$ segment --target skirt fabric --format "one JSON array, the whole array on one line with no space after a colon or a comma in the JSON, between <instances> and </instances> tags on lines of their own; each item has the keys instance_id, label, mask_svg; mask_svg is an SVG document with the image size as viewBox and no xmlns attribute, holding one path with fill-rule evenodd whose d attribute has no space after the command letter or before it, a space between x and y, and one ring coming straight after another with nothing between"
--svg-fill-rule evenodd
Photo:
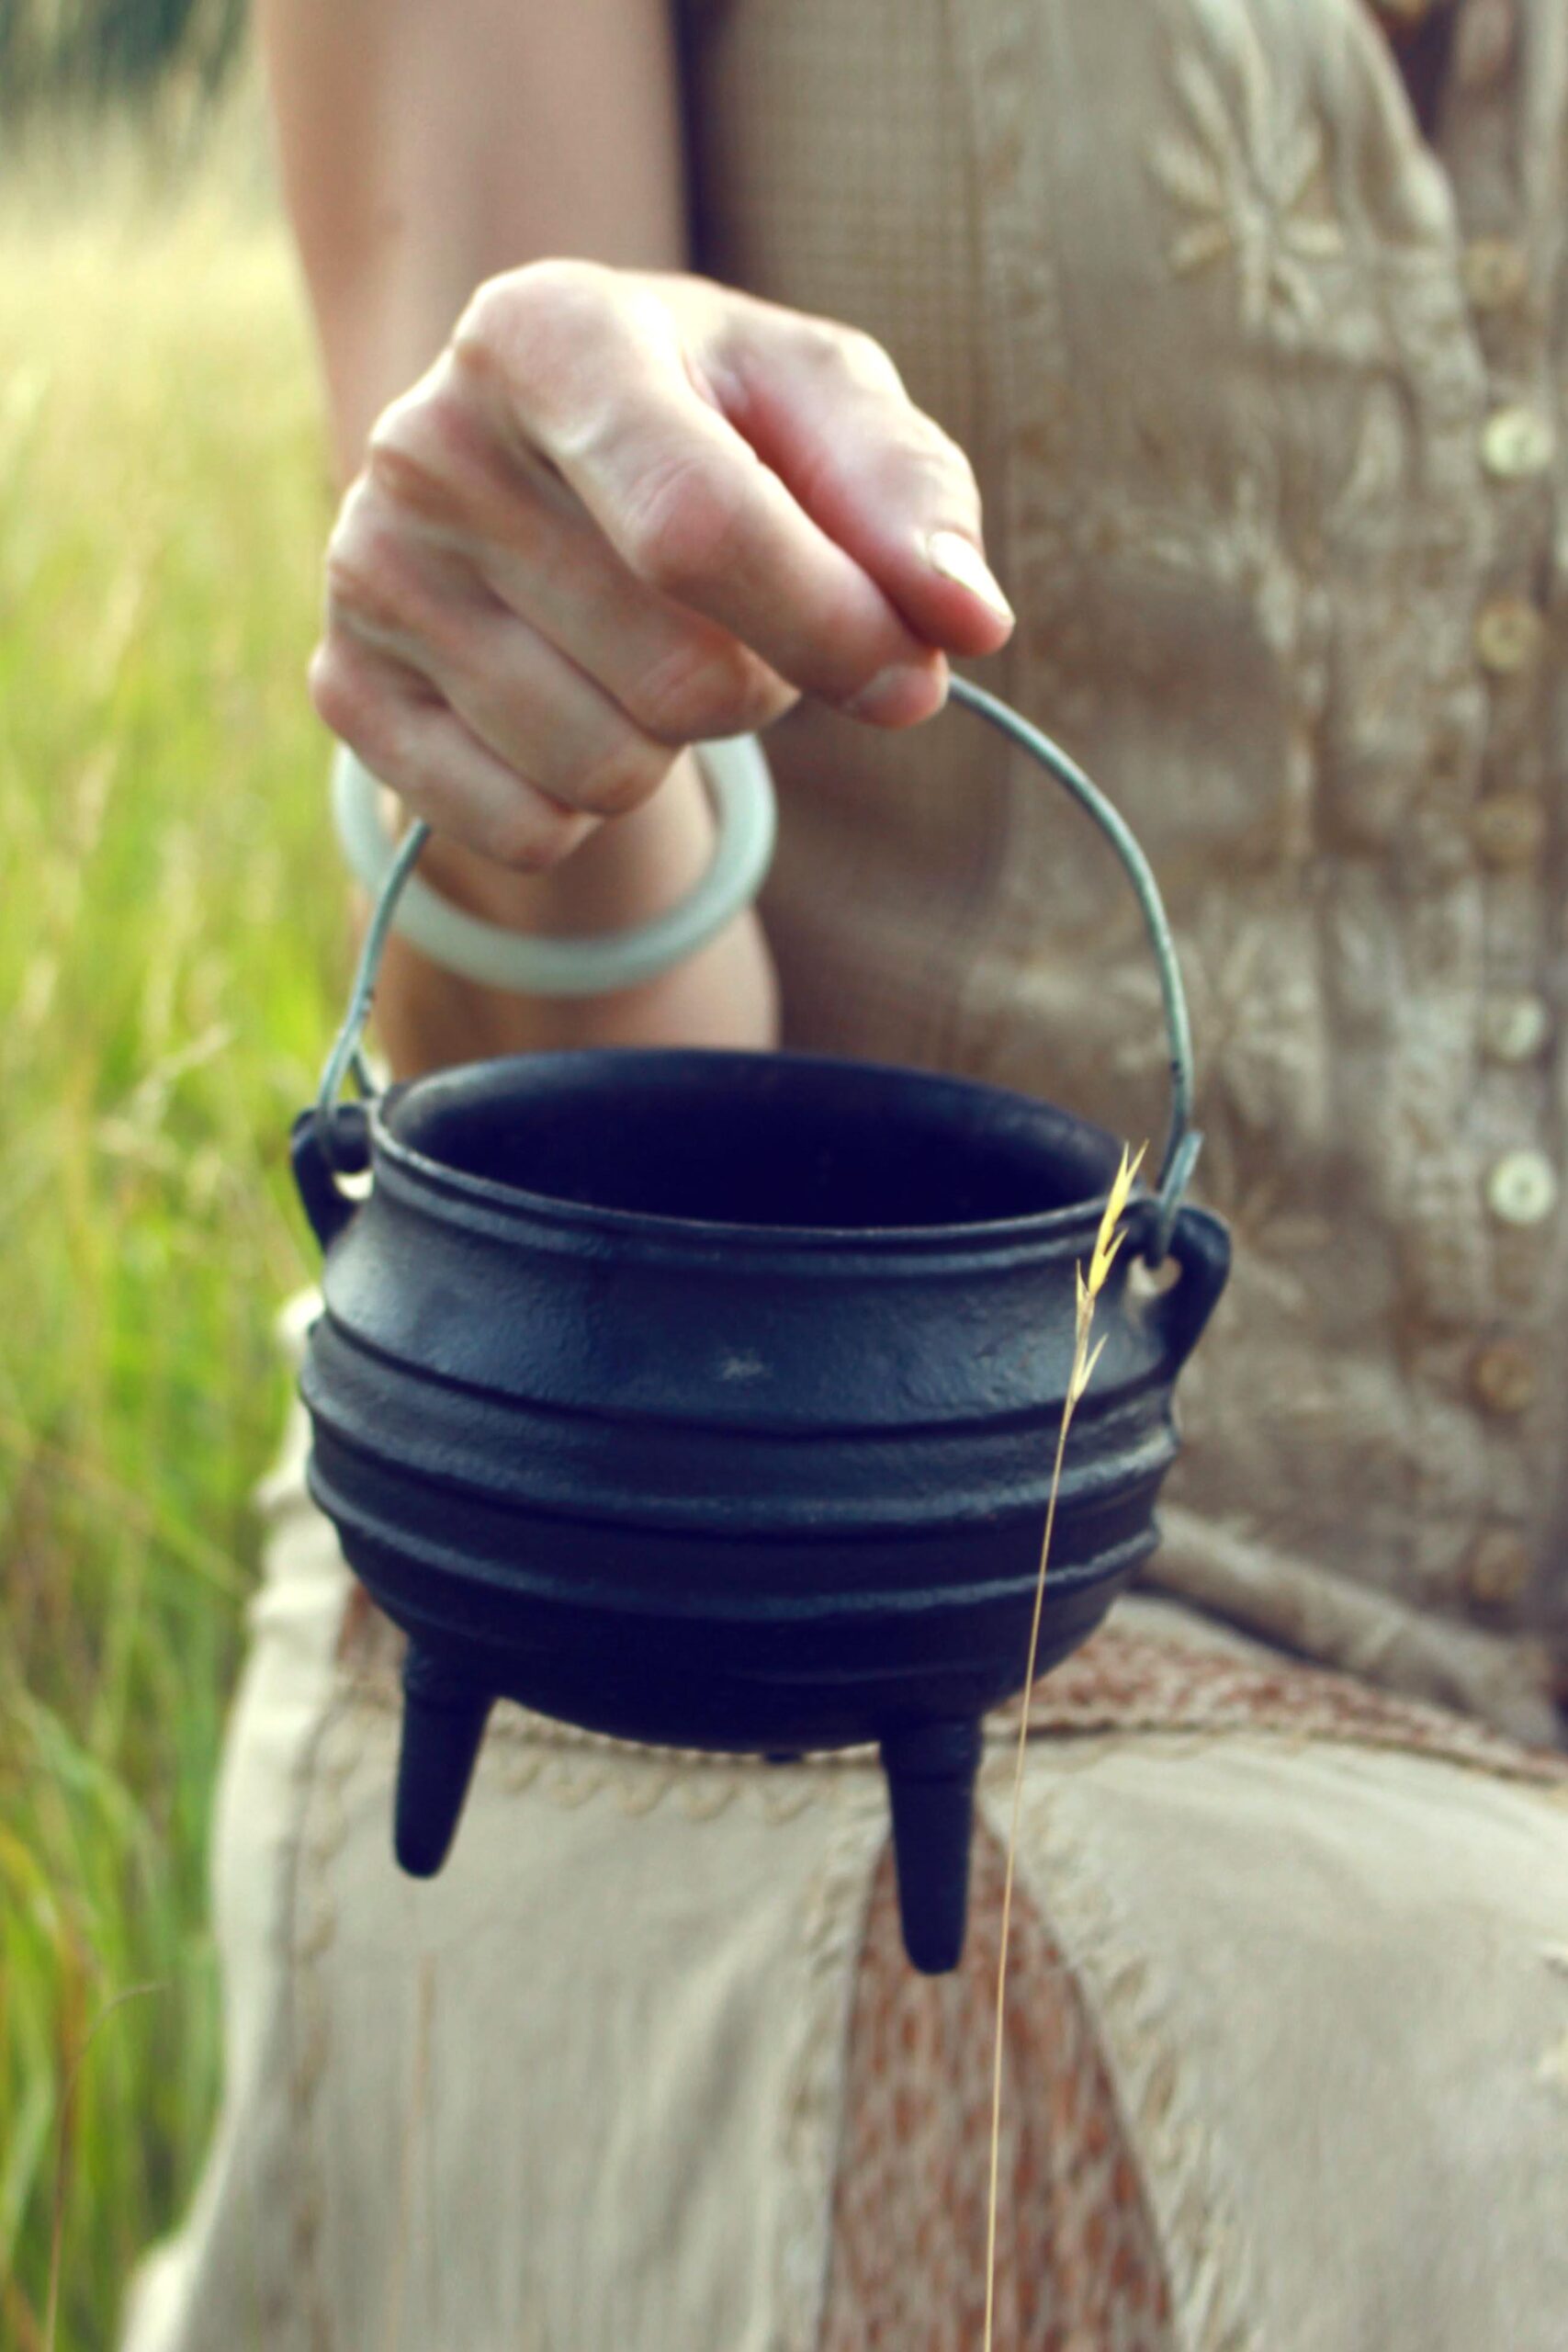
<instances>
[{"instance_id":1,"label":"skirt fabric","mask_svg":"<svg viewBox=\"0 0 1568 2352\"><path fill-rule=\"evenodd\" d=\"M226 2107L191 2218L137 2280L124 2352L972 2352L982 2324L998 1921L1017 1726L989 1725L965 1962L950 1979L919 1979L901 1955L881 1774L869 1753L779 1766L635 1748L497 1708L451 1862L428 1886L400 1878L389 1851L397 1725L396 1638L355 1596L331 1529L305 1498L300 1427L265 1492L271 1546L222 1782L215 1890L228 2001ZM1568 1765L1467 1723L1273 1657L1160 1601L1136 1600L1036 1694L1022 1805L1003 2084L998 2352L1562 2352L1568 2322Z\"/></svg>"}]
</instances>

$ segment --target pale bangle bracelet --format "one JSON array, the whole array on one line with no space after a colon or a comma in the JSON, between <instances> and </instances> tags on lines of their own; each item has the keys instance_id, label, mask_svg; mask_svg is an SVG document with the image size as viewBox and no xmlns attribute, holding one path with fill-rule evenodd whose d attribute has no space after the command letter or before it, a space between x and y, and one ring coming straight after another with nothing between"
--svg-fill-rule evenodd
<instances>
[{"instance_id":1,"label":"pale bangle bracelet","mask_svg":"<svg viewBox=\"0 0 1568 2352\"><path fill-rule=\"evenodd\" d=\"M715 807L718 838L704 876L676 906L648 922L616 932L572 937L536 937L492 922L460 909L412 874L402 889L393 928L429 959L473 982L501 989L555 998L605 994L642 984L696 953L757 896L771 862L776 830L776 806L768 763L755 736L742 736L694 747ZM400 848L382 822L379 783L351 751L340 745L333 766L332 800L336 829L350 869L375 900Z\"/></svg>"}]
</instances>

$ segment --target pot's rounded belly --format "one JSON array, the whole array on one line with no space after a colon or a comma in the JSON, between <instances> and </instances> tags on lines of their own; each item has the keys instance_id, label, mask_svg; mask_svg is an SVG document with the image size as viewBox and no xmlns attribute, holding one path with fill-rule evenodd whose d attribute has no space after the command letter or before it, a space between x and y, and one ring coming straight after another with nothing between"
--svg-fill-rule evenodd
<instances>
[{"instance_id":1,"label":"pot's rounded belly","mask_svg":"<svg viewBox=\"0 0 1568 2352\"><path fill-rule=\"evenodd\" d=\"M873 1738L910 1715L983 1713L1022 1680L1054 1459L1056 1409L926 1428L848 1430L682 1425L675 1409L656 1424L479 1396L368 1353L327 1317L314 1332L303 1385L314 1425L310 1488L339 1530L348 1559L380 1605L420 1643L457 1658L474 1682L548 1713L625 1737L697 1747L823 1747ZM1041 1667L1082 1641L1155 1542L1154 1499L1176 1450L1166 1392L1148 1384L1098 1415L1086 1415L1064 1471L1053 1542Z\"/></svg>"}]
</instances>

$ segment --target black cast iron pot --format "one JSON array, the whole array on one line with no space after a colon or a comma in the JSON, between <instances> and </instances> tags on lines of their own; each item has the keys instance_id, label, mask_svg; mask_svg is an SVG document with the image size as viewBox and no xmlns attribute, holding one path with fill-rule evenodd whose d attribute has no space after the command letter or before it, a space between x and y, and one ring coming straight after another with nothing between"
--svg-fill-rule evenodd
<instances>
[{"instance_id":1,"label":"black cast iron pot","mask_svg":"<svg viewBox=\"0 0 1568 2352\"><path fill-rule=\"evenodd\" d=\"M415 842L383 895L345 1033L292 1145L301 1196L325 1250L324 1311L311 1332L302 1387L314 1429L309 1483L376 1602L410 1635L395 1846L406 1870L433 1874L448 1851L491 1703L501 1694L571 1723L635 1741L779 1755L876 1741L889 1778L905 1939L918 1968L947 1970L961 1953L980 1718L1023 1682L1053 1459L1074 1351L1076 1268L1089 1257L1121 1154L1112 1137L1043 1102L941 1075L789 1055L649 1050L551 1053L468 1066L354 1103L335 1099L361 1029L396 888L418 853ZM1154 1499L1173 1456L1172 1387L1225 1282L1229 1238L1219 1220L1179 1201L1194 1152L1185 1010L1153 878L1121 821L1058 750L975 687L954 692L1035 753L1089 806L1127 861L1161 958L1178 1102L1158 1189L1134 1196L1125 1247L1096 1311L1106 1349L1074 1420L1058 1505L1037 1662L1043 1670L1086 1639L1156 1539ZM1177 1279L1160 1290L1130 1280L1133 1264L1171 1257ZM344 1191L340 1177L369 1169L368 1195Z\"/></svg>"}]
</instances>

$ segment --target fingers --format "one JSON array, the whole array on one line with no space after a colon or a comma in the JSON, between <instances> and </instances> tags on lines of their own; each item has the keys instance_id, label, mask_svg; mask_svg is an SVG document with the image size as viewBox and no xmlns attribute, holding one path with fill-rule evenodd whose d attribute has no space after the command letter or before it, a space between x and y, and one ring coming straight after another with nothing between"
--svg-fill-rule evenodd
<instances>
[{"instance_id":1,"label":"fingers","mask_svg":"<svg viewBox=\"0 0 1568 2352\"><path fill-rule=\"evenodd\" d=\"M722 631L655 605L570 501L570 514L544 513L513 483L466 482L466 495L483 495L487 528L505 527L515 545L466 539L449 477L441 501L433 483L398 502L377 479L362 479L347 495L329 548L327 627L311 688L321 716L378 772L401 790L412 746L403 739L412 700L421 756L446 745L462 757L441 804L440 829L509 863L548 863L578 838L538 821L537 796L593 819L626 815L653 796L685 744L763 723L794 698L791 691ZM646 728L562 648L580 640L650 721ZM484 574L504 576L511 568L518 598L544 615L538 628L492 592ZM518 807L508 810L493 769L475 765L473 747L487 751L523 790ZM374 704L377 695L394 696L406 725L389 748ZM423 809L435 806L437 778L423 769L410 786ZM443 702L459 726L434 731L427 721L430 703ZM490 779L485 803L469 810L466 794L481 775ZM502 824L516 847L498 846Z\"/></svg>"},{"instance_id":2,"label":"fingers","mask_svg":"<svg viewBox=\"0 0 1568 2352\"><path fill-rule=\"evenodd\" d=\"M313 703L326 724L358 754L374 775L436 829L499 864L525 872L541 872L565 859L592 828L593 820L563 807L521 777L476 736L418 673L351 635L331 635L312 660L310 683Z\"/></svg>"},{"instance_id":3,"label":"fingers","mask_svg":"<svg viewBox=\"0 0 1568 2352\"><path fill-rule=\"evenodd\" d=\"M916 724L946 698L946 652L995 650L1012 621L983 562L978 493L963 453L908 401L890 360L870 339L689 278L648 278L580 264L547 264L512 273L479 291L443 358L380 419L329 546L327 626L311 680L321 716L422 815L483 854L528 870L557 863L597 820L626 813L649 798L686 744L765 727L804 690L883 726Z\"/></svg>"},{"instance_id":4,"label":"fingers","mask_svg":"<svg viewBox=\"0 0 1568 2352\"><path fill-rule=\"evenodd\" d=\"M891 358L872 338L833 324L756 303L744 333L727 333L725 370L746 438L820 527L864 567L919 635L955 654L982 655L998 650L1011 632L1015 616L984 558L979 489L965 454L936 423L909 401Z\"/></svg>"},{"instance_id":5,"label":"fingers","mask_svg":"<svg viewBox=\"0 0 1568 2352\"><path fill-rule=\"evenodd\" d=\"M441 696L471 734L518 777L561 803L595 817L625 813L649 797L663 779L676 752L644 733L592 679L493 594L453 550L451 540L391 510L373 483L350 492L329 551L328 646L341 639L380 654Z\"/></svg>"},{"instance_id":6,"label":"fingers","mask_svg":"<svg viewBox=\"0 0 1568 2352\"><path fill-rule=\"evenodd\" d=\"M502 450L461 373L436 370L417 399L400 403L382 419L373 437L366 492L343 516L335 540L369 585L395 565L414 531L423 530L432 564L445 553L454 572L446 599L456 594L458 568L498 605L528 623L614 699L640 731L670 748L765 728L790 707L797 694L760 655L726 628L675 604L636 578L564 483L526 449Z\"/></svg>"},{"instance_id":7,"label":"fingers","mask_svg":"<svg viewBox=\"0 0 1568 2352\"><path fill-rule=\"evenodd\" d=\"M945 691L945 666L859 562L812 517L726 416L697 389L671 307L649 290L582 265L544 265L483 288L454 340L455 356L516 447L536 448L556 469L632 574L663 599L716 622L793 685L892 723L908 723L939 707Z\"/></svg>"}]
</instances>

